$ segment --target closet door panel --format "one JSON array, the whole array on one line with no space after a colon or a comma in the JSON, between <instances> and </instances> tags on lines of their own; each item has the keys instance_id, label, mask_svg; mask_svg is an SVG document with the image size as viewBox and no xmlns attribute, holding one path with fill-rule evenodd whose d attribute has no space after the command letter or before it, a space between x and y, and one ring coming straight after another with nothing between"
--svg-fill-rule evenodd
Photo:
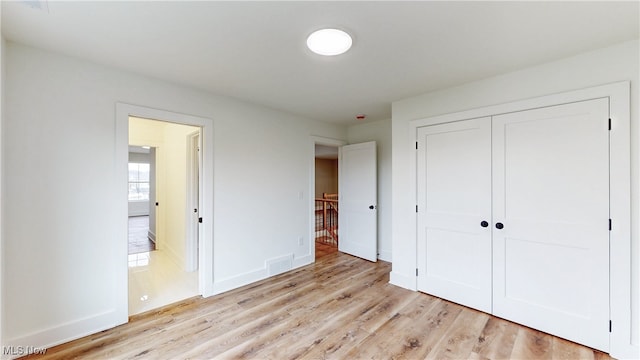
<instances>
[{"instance_id":1,"label":"closet door panel","mask_svg":"<svg viewBox=\"0 0 640 360\"><path fill-rule=\"evenodd\" d=\"M491 312L491 228L480 226L483 221L491 223L491 118L483 118L418 128L417 172L418 189L418 290L487 312Z\"/></svg>"},{"instance_id":2,"label":"closet door panel","mask_svg":"<svg viewBox=\"0 0 640 360\"><path fill-rule=\"evenodd\" d=\"M608 102L606 98L519 112L493 117L493 272L493 314L605 351L608 351L609 293L609 155ZM503 224L502 230L495 227L497 223Z\"/></svg>"}]
</instances>

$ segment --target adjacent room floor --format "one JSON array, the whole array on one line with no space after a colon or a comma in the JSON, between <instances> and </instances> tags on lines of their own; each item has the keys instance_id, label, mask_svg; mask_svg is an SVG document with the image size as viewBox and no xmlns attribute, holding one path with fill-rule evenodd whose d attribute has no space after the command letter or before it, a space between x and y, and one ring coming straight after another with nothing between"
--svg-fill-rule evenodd
<instances>
[{"instance_id":1,"label":"adjacent room floor","mask_svg":"<svg viewBox=\"0 0 640 360\"><path fill-rule=\"evenodd\" d=\"M177 265L163 249L150 252L147 252L129 255L128 263L129 285L129 315L134 315L188 298L198 295L198 272L186 272Z\"/></svg>"},{"instance_id":2,"label":"adjacent room floor","mask_svg":"<svg viewBox=\"0 0 640 360\"><path fill-rule=\"evenodd\" d=\"M149 222L149 216L132 216L128 218L128 254L135 254L143 252L147 252L155 250L155 244L148 238Z\"/></svg>"},{"instance_id":3,"label":"adjacent room floor","mask_svg":"<svg viewBox=\"0 0 640 360\"><path fill-rule=\"evenodd\" d=\"M148 226L148 216L129 217L129 251L128 260L129 298L129 315L134 315L198 295L198 272L185 272L169 254L166 250L156 250L155 244L147 238Z\"/></svg>"},{"instance_id":4,"label":"adjacent room floor","mask_svg":"<svg viewBox=\"0 0 640 360\"><path fill-rule=\"evenodd\" d=\"M338 249L337 244L328 243L324 241L320 238L316 238L315 247L315 256L316 260L317 260L324 256L335 253L339 250Z\"/></svg>"}]
</instances>

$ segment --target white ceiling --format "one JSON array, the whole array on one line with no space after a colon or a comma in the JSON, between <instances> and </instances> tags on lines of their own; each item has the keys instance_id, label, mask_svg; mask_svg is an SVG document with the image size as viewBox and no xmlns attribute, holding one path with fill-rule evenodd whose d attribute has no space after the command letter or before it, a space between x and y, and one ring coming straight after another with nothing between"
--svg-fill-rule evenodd
<instances>
[{"instance_id":1,"label":"white ceiling","mask_svg":"<svg viewBox=\"0 0 640 360\"><path fill-rule=\"evenodd\" d=\"M8 40L47 49L99 63L249 101L317 120L347 124L356 123L355 116L359 113L367 114L367 121L391 118L391 102L427 92L516 70L639 37L639 2L479 2L406 2L392 1L268 2L206 2L59 2L35 1L2 2L2 35ZM354 47L346 54L329 58L312 54L305 46L306 37L313 31L326 26L347 30L354 38Z\"/></svg>"}]
</instances>

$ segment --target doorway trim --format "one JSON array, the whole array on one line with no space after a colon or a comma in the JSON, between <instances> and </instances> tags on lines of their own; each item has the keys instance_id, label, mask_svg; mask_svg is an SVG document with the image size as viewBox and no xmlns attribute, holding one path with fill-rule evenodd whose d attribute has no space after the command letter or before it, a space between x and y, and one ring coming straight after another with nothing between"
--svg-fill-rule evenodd
<instances>
[{"instance_id":1,"label":"doorway trim","mask_svg":"<svg viewBox=\"0 0 640 360\"><path fill-rule=\"evenodd\" d=\"M308 192L309 196L308 206L309 230L308 234L309 244L309 255L313 262L315 262L315 183L315 146L320 145L336 147L347 145L346 141L335 139L316 136L310 136L310 143L309 147L310 151L309 174L309 188Z\"/></svg>"},{"instance_id":2,"label":"doorway trim","mask_svg":"<svg viewBox=\"0 0 640 360\"><path fill-rule=\"evenodd\" d=\"M201 198L200 216L204 218L199 227L198 254L199 269L198 276L198 294L205 297L213 295L213 125L212 119L141 106L117 102L116 106L115 135L114 182L114 198L116 213L113 238L117 243L115 247L121 261L117 267L115 300L116 316L119 323L128 323L128 284L127 241L116 241L116 239L127 239L127 202L119 199L127 199L127 174L129 131L128 125L130 116L185 125L201 127L201 171L200 175L201 189Z\"/></svg>"}]
</instances>

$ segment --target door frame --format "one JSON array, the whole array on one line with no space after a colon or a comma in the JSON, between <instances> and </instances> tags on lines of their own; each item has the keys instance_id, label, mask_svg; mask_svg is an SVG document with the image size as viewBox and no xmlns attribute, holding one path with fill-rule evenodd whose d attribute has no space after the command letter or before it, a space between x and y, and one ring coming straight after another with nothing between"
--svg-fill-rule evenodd
<instances>
[{"instance_id":1,"label":"door frame","mask_svg":"<svg viewBox=\"0 0 640 360\"><path fill-rule=\"evenodd\" d=\"M529 99L464 111L410 121L408 145L413 147L419 127L496 115L599 98L609 98L612 127L610 134L610 214L613 224L610 234L610 271L609 275L610 291L610 317L613 325L610 334L610 354L617 358L634 358L638 356L638 346L632 343L631 259L631 149L630 140L631 136L630 125L630 81L623 81L614 83ZM412 199L416 199L416 153L412 151L410 156L411 170L410 178L411 184L407 190ZM408 231L417 244L416 226L418 217L413 215ZM412 289L417 290L417 276Z\"/></svg>"},{"instance_id":2,"label":"door frame","mask_svg":"<svg viewBox=\"0 0 640 360\"><path fill-rule=\"evenodd\" d=\"M113 239L127 239L127 202L119 199L127 199L127 174L129 131L129 116L200 127L201 129L201 165L200 178L202 186L200 215L203 219L203 223L199 225L200 234L198 243L199 251L198 257L200 268L198 275L198 294L205 297L213 295L213 134L213 123L211 119L141 106L116 102L115 131L114 186L113 192L116 214L113 220L114 228ZM116 290L114 295L115 299L117 325L128 322L128 282L127 241L116 241L117 257L121 261L116 268Z\"/></svg>"},{"instance_id":3,"label":"door frame","mask_svg":"<svg viewBox=\"0 0 640 360\"><path fill-rule=\"evenodd\" d=\"M311 262L315 262L315 145L321 145L335 147L340 147L348 144L346 141L335 139L316 136L310 136L309 149L310 153L309 158L309 173L308 206L309 230L308 234L309 244L309 252L307 256L311 257Z\"/></svg>"}]
</instances>

